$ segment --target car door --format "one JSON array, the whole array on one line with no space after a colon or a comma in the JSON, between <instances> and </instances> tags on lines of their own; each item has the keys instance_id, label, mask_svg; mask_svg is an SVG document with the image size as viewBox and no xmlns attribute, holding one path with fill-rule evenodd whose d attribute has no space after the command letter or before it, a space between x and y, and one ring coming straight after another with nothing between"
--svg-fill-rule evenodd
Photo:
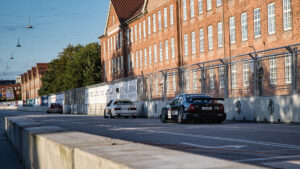
<instances>
[{"instance_id":1,"label":"car door","mask_svg":"<svg viewBox=\"0 0 300 169\"><path fill-rule=\"evenodd\" d=\"M174 118L175 116L177 118L179 110L180 110L181 105L183 97L182 95L179 95L177 100L175 104L173 105L174 109L173 107Z\"/></svg>"},{"instance_id":2,"label":"car door","mask_svg":"<svg viewBox=\"0 0 300 169\"><path fill-rule=\"evenodd\" d=\"M178 96L176 96L172 101L170 104L170 108L168 108L168 119L173 119L175 115L176 117L177 115L176 111L177 113L176 106L176 105L178 101Z\"/></svg>"}]
</instances>

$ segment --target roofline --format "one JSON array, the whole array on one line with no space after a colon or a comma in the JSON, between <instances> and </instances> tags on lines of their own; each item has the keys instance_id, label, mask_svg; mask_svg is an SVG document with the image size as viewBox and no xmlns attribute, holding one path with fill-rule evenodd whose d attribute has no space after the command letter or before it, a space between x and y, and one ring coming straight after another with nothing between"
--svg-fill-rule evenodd
<instances>
[{"instance_id":1,"label":"roofline","mask_svg":"<svg viewBox=\"0 0 300 169\"><path fill-rule=\"evenodd\" d=\"M109 2L109 6L108 10L109 8L107 15L105 27L104 32L105 35L107 31L108 23L109 15L111 7L111 0ZM99 39L99 38L98 37L98 39Z\"/></svg>"}]
</instances>

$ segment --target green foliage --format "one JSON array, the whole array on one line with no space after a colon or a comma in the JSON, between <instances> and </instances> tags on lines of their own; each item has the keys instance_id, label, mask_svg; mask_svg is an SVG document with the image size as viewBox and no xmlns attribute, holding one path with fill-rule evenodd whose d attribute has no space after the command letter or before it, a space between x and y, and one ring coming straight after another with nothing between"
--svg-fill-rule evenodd
<instances>
[{"instance_id":1,"label":"green foliage","mask_svg":"<svg viewBox=\"0 0 300 169\"><path fill-rule=\"evenodd\" d=\"M55 93L75 88L101 83L101 54L100 45L96 43L92 43L85 46L79 45L75 46L69 45L59 54L58 58L51 61L49 67L47 71L44 75L42 79L42 83L43 83L42 87L39 91L40 95L48 95L52 93Z\"/></svg>"}]
</instances>

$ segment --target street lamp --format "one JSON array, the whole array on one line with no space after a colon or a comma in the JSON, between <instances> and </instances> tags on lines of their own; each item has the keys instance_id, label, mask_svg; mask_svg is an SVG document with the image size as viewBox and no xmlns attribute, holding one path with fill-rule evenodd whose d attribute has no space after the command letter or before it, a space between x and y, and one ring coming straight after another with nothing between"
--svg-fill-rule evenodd
<instances>
[{"instance_id":1,"label":"street lamp","mask_svg":"<svg viewBox=\"0 0 300 169\"><path fill-rule=\"evenodd\" d=\"M19 42L19 37L18 39L18 45L17 43L16 47L21 47L20 43Z\"/></svg>"},{"instance_id":2,"label":"street lamp","mask_svg":"<svg viewBox=\"0 0 300 169\"><path fill-rule=\"evenodd\" d=\"M12 54L11 52L11 56L10 59L14 59Z\"/></svg>"},{"instance_id":3,"label":"street lamp","mask_svg":"<svg viewBox=\"0 0 300 169\"><path fill-rule=\"evenodd\" d=\"M33 27L30 23L30 16L29 18L29 23L26 28L29 29L33 28Z\"/></svg>"}]
</instances>

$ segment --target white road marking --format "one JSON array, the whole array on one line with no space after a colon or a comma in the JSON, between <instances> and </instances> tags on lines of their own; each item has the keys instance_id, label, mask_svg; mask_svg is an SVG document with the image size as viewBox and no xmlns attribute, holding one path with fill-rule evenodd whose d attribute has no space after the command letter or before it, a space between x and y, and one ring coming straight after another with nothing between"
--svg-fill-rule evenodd
<instances>
[{"instance_id":1,"label":"white road marking","mask_svg":"<svg viewBox=\"0 0 300 169\"><path fill-rule=\"evenodd\" d=\"M260 158L249 159L237 160L237 162L246 162L261 161L271 160L282 159L296 158L300 158L299 154L298 156L280 156L274 157Z\"/></svg>"},{"instance_id":2,"label":"white road marking","mask_svg":"<svg viewBox=\"0 0 300 169\"><path fill-rule=\"evenodd\" d=\"M300 149L300 145L285 144L275 143L273 142L257 141L243 139L239 139L223 137L219 137L202 135L191 134L174 132L163 131L155 130L139 130L141 131L145 131L153 133L165 134L177 136L189 137L205 139L209 139L216 140L225 141L236 142L246 144L252 144L259 145L276 147L285 148L296 149Z\"/></svg>"},{"instance_id":3,"label":"white road marking","mask_svg":"<svg viewBox=\"0 0 300 169\"><path fill-rule=\"evenodd\" d=\"M234 145L218 146L208 146L195 144L189 143L182 143L180 144L187 145L195 147L210 149L220 149L231 148L238 149L248 146L246 145Z\"/></svg>"}]
</instances>

